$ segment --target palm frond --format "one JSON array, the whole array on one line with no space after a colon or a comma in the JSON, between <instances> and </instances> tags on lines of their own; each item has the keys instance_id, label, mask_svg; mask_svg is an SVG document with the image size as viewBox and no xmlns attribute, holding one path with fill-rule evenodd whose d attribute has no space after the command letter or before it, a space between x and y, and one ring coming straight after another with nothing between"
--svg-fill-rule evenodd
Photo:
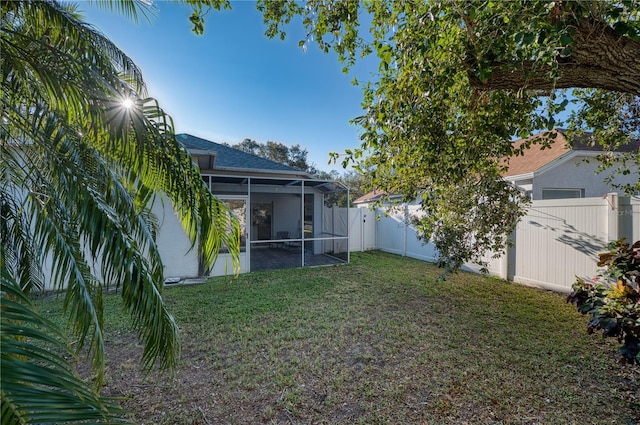
<instances>
[{"instance_id":1,"label":"palm frond","mask_svg":"<svg viewBox=\"0 0 640 425\"><path fill-rule=\"evenodd\" d=\"M122 418L123 412L109 401L101 399L91 386L74 373L69 360L71 354L64 336L55 325L42 317L18 284L9 274L6 268L0 266L0 320L2 353L0 357L2 412L2 424L31 423L45 423L49 424L128 423Z\"/></svg>"},{"instance_id":2,"label":"palm frond","mask_svg":"<svg viewBox=\"0 0 640 425\"><path fill-rule=\"evenodd\" d=\"M11 268L12 274L17 280L22 290L26 293L36 290L44 290L44 276L41 266L43 262L41 250L35 249L30 230L32 227L30 217L24 213L18 198L8 190L8 186L4 180L0 180L0 265ZM6 169L5 164L10 154L7 150L0 148L2 155L0 162L0 169Z\"/></svg>"},{"instance_id":3,"label":"palm frond","mask_svg":"<svg viewBox=\"0 0 640 425\"><path fill-rule=\"evenodd\" d=\"M119 12L127 17L137 23L140 15L149 21L157 12L152 0L89 0L90 3L94 3L103 9L112 10Z\"/></svg>"},{"instance_id":4,"label":"palm frond","mask_svg":"<svg viewBox=\"0 0 640 425\"><path fill-rule=\"evenodd\" d=\"M92 26L81 21L55 1L2 2L3 15L11 14L12 19L1 19L2 35L0 39L0 48L3 53L3 61L9 66L5 72L13 80L21 81L38 97L44 100L51 110L65 110L70 120L82 118L91 112L92 97L106 93L117 98L121 92L121 77L126 77L127 82L136 92L145 93L145 87L141 72L132 60ZM38 22L40 25L27 25L26 22Z\"/></svg>"},{"instance_id":5,"label":"palm frond","mask_svg":"<svg viewBox=\"0 0 640 425\"><path fill-rule=\"evenodd\" d=\"M50 259L50 280L58 290L65 290L64 306L80 348L89 346L97 387L101 383L104 366L104 342L102 316L102 297L105 286L114 285L122 290L123 303L144 343L143 364L148 369L158 362L162 368L175 367L180 347L175 323L162 301L163 267L156 243L157 222L150 210L154 198L159 192L170 199L187 234L208 267L213 264L222 245L229 246L237 270L239 247L239 224L226 207L209 192L188 153L176 140L171 120L153 99L147 98L140 70L125 54L91 26L81 21L74 8L50 1L0 2L0 64L2 93L0 131L0 170L2 226L1 267L23 290L38 282L39 265L45 257ZM12 419L21 411L13 399L6 398L3 385L3 408ZM7 376L24 374L36 380L31 370L9 362ZM134 109L123 108L121 102L125 96L137 100ZM10 332L28 332L34 324L25 320L23 328L6 329ZM24 357L38 359L46 353L31 349ZM36 410L40 405L37 397L30 400ZM29 403L26 389L21 403ZM65 381L71 389L77 381Z\"/></svg>"}]
</instances>

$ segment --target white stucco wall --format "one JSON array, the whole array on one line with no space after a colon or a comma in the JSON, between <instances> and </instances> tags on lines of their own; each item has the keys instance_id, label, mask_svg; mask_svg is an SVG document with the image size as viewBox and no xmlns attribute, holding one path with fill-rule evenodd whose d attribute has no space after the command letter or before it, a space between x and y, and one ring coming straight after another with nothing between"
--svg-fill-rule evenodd
<instances>
[{"instance_id":1,"label":"white stucco wall","mask_svg":"<svg viewBox=\"0 0 640 425\"><path fill-rule=\"evenodd\" d=\"M165 278L179 277L184 278L192 278L198 276L198 258L196 249L191 249L191 243L182 228L169 200L164 196L160 199L156 199L152 209L153 213L157 216L160 224L160 228L157 239L157 244L164 266L164 274Z\"/></svg>"}]
</instances>

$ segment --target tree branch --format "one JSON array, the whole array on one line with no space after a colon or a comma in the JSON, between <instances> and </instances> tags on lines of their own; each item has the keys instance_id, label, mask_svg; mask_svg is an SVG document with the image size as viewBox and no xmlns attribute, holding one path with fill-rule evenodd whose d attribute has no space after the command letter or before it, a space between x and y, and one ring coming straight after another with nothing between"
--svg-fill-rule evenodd
<instances>
[{"instance_id":1,"label":"tree branch","mask_svg":"<svg viewBox=\"0 0 640 425\"><path fill-rule=\"evenodd\" d=\"M576 29L571 56L558 59L558 77L555 81L549 77L551 66L541 66L532 61L528 61L517 63L497 62L491 65L491 74L487 80L481 81L472 68L468 73L472 87L482 90L519 89L546 90L572 88L596 88L640 95L640 42L627 37L618 35L612 28L602 22L593 21L585 23Z\"/></svg>"}]
</instances>

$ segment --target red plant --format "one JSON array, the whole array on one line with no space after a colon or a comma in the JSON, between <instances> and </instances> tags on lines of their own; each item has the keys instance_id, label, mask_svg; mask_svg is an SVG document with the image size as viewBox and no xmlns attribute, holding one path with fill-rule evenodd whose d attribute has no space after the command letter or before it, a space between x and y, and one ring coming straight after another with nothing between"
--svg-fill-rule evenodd
<instances>
[{"instance_id":1,"label":"red plant","mask_svg":"<svg viewBox=\"0 0 640 425\"><path fill-rule=\"evenodd\" d=\"M576 304L578 311L591 316L587 326L588 334L599 330L603 331L603 337L615 337L623 344L620 351L624 363L640 365L640 241L636 242L631 246L622 239L610 245L611 251L600 254L598 266L604 268L601 274L602 279L597 277L589 281L579 278L573 286L573 292L567 297L567 301Z\"/></svg>"}]
</instances>

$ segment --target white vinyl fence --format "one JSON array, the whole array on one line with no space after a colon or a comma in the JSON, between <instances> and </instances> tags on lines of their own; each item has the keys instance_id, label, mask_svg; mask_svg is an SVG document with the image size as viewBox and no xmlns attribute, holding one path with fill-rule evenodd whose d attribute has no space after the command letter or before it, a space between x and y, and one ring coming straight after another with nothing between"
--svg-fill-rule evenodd
<instances>
[{"instance_id":1,"label":"white vinyl fence","mask_svg":"<svg viewBox=\"0 0 640 425\"><path fill-rule=\"evenodd\" d=\"M563 292L569 292L576 276L593 277L597 271L597 254L604 251L608 242L624 237L630 242L640 240L640 197L620 198L616 193L600 198L568 199L548 201L534 201L512 235L513 246L497 260L487 256L489 273L514 281ZM387 216L378 210L374 226L364 222L363 231L375 234L375 249L428 261L436 261L437 253L432 243L425 244L417 238L415 231L406 218L420 214L419 206L408 204L398 211L391 211ZM350 248L353 252L374 248L362 242L366 236L370 242L374 238L354 231L360 224L355 212L350 217L350 229L351 233ZM475 272L479 269L478 265L468 264L464 267Z\"/></svg>"},{"instance_id":2,"label":"white vinyl fence","mask_svg":"<svg viewBox=\"0 0 640 425\"><path fill-rule=\"evenodd\" d=\"M377 249L376 236L376 212L363 208L349 208L349 252L358 251L364 251Z\"/></svg>"},{"instance_id":3,"label":"white vinyl fence","mask_svg":"<svg viewBox=\"0 0 640 425\"><path fill-rule=\"evenodd\" d=\"M512 236L514 245L506 254L496 259L487 256L489 273L514 281L563 292L569 292L576 276L593 277L597 270L597 254L603 251L607 243L625 236L628 241L640 241L640 197L622 198L613 193L601 198L571 199L547 201L534 201ZM348 248L351 252L377 249L400 255L433 262L438 256L433 244L424 242L417 238L415 229L408 223L407 217L418 216L422 213L418 205L408 204L396 211L391 211L388 215L363 208L350 208L348 212ZM154 210L165 230L158 235L158 247L165 266L165 276L195 277L199 274L197 255L183 231L167 200L154 204ZM345 234L347 223L341 218L332 220L331 234ZM464 267L475 272L479 269L478 265L468 264ZM91 264L93 271L99 272L100 264ZM49 258L44 264L45 272L51 267ZM342 213L345 217L344 210L337 209L330 214ZM328 241L346 245L346 240ZM51 282L47 281L45 286L51 290Z\"/></svg>"}]
</instances>

